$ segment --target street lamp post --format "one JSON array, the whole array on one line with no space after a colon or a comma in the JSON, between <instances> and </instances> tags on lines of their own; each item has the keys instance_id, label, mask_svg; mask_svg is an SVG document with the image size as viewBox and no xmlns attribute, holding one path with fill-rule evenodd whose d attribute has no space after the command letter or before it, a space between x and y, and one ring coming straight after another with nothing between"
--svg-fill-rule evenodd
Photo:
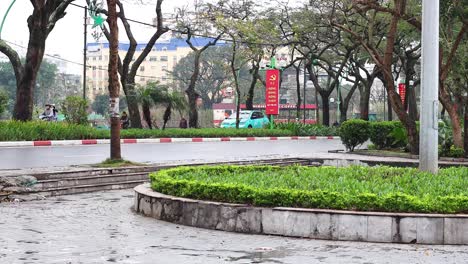
<instances>
[{"instance_id":1,"label":"street lamp post","mask_svg":"<svg viewBox=\"0 0 468 264\"><path fill-rule=\"evenodd\" d=\"M437 173L438 169L438 95L439 73L439 1L435 1L423 0L422 5L422 74L421 97L421 112L420 135L420 145L419 168L420 170L433 173Z\"/></svg>"},{"instance_id":2,"label":"street lamp post","mask_svg":"<svg viewBox=\"0 0 468 264\"><path fill-rule=\"evenodd\" d=\"M306 121L306 91L307 75L307 64L308 63L304 62L304 77L303 94L303 122L305 125Z\"/></svg>"},{"instance_id":3,"label":"street lamp post","mask_svg":"<svg viewBox=\"0 0 468 264\"><path fill-rule=\"evenodd\" d=\"M340 82L341 76L338 76L337 93L337 119L336 123L339 123L340 121L341 112L340 114L341 95L341 91Z\"/></svg>"},{"instance_id":4,"label":"street lamp post","mask_svg":"<svg viewBox=\"0 0 468 264\"><path fill-rule=\"evenodd\" d=\"M83 99L87 100L86 99L86 82L87 54L87 38L88 14L88 10L87 6L85 6L84 11L84 40L83 59Z\"/></svg>"}]
</instances>

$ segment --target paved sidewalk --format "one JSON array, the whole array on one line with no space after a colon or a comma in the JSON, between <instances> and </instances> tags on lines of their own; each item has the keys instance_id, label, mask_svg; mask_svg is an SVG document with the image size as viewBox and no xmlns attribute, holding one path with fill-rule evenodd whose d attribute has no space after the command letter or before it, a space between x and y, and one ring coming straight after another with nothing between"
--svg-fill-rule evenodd
<instances>
[{"instance_id":1,"label":"paved sidewalk","mask_svg":"<svg viewBox=\"0 0 468 264\"><path fill-rule=\"evenodd\" d=\"M368 263L412 263L430 264L434 263L455 264L465 263L468 258L468 246L437 246L342 242L240 234L200 229L176 225L137 215L130 210L133 200L133 192L129 190L96 193L57 197L42 201L0 204L0 263L18 264L27 263L74 263L144 263L173 264L250 263Z\"/></svg>"}]
</instances>

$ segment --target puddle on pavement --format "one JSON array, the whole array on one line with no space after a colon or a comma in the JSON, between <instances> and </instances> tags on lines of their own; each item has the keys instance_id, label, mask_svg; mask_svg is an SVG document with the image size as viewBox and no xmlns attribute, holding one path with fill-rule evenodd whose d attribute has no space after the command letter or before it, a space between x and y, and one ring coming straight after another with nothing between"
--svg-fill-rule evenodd
<instances>
[{"instance_id":1,"label":"puddle on pavement","mask_svg":"<svg viewBox=\"0 0 468 264\"><path fill-rule=\"evenodd\" d=\"M18 240L17 243L21 243L32 244L40 244L40 242L34 241L22 240Z\"/></svg>"},{"instance_id":2,"label":"puddle on pavement","mask_svg":"<svg viewBox=\"0 0 468 264\"><path fill-rule=\"evenodd\" d=\"M118 198L109 198L111 199L106 199L103 201L114 202L118 202L122 199Z\"/></svg>"},{"instance_id":3,"label":"puddle on pavement","mask_svg":"<svg viewBox=\"0 0 468 264\"><path fill-rule=\"evenodd\" d=\"M43 232L32 229L23 229L24 231L28 231L40 234L43 234Z\"/></svg>"},{"instance_id":4,"label":"puddle on pavement","mask_svg":"<svg viewBox=\"0 0 468 264\"><path fill-rule=\"evenodd\" d=\"M234 262L244 260L249 260L253 263L283 263L282 261L278 260L289 256L293 255L296 250L280 247L277 249L266 247L255 248L255 251L249 252L244 252L244 255L239 257L227 257L226 261Z\"/></svg>"}]
</instances>

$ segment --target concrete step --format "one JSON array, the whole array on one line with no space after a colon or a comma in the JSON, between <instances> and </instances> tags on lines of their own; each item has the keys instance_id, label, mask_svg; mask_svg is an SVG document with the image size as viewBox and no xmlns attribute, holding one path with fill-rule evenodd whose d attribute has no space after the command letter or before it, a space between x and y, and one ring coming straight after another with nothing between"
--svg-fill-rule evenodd
<instances>
[{"instance_id":1,"label":"concrete step","mask_svg":"<svg viewBox=\"0 0 468 264\"><path fill-rule=\"evenodd\" d=\"M41 195L46 197L51 196L68 195L82 193L102 191L106 190L110 190L125 189L132 188L140 184L147 182L147 180L136 180L132 181L127 181L108 183L101 184L81 185L64 187L54 188L50 188L42 190L36 190L28 193L33 194Z\"/></svg>"},{"instance_id":2,"label":"concrete step","mask_svg":"<svg viewBox=\"0 0 468 264\"><path fill-rule=\"evenodd\" d=\"M173 165L151 165L149 166L139 166L120 168L88 168L80 170L72 171L66 171L46 173L36 173L31 175L35 177L39 180L49 180L56 179L73 178L89 176L96 175L102 175L121 174L128 173L145 172L149 172L175 167L177 166ZM213 165L248 165L252 164L261 165L287 165L294 164L309 165L310 161L306 159L288 158L284 159L263 160L239 161L234 161L211 163L185 164L181 166Z\"/></svg>"},{"instance_id":3,"label":"concrete step","mask_svg":"<svg viewBox=\"0 0 468 264\"><path fill-rule=\"evenodd\" d=\"M135 167L119 168L93 168L74 171L68 171L45 173L39 173L32 175L39 180L47 180L58 179L71 178L91 176L105 175L118 174L130 173L145 172L149 172L164 168L164 166L144 166L140 167L136 166Z\"/></svg>"},{"instance_id":4,"label":"concrete step","mask_svg":"<svg viewBox=\"0 0 468 264\"><path fill-rule=\"evenodd\" d=\"M145 166L121 168L107 168L85 169L76 171L44 173L32 175L38 179L37 185L34 185L33 189L26 192L20 192L14 193L20 195L35 194L41 196L53 196L109 190L132 188L138 185L149 181L148 173L177 166L173 165L153 165L151 166ZM284 159L260 160L210 163L188 164L181 166L218 165L274 165L283 166L295 164L309 166L311 165L311 161L306 159L294 158L288 158Z\"/></svg>"},{"instance_id":5,"label":"concrete step","mask_svg":"<svg viewBox=\"0 0 468 264\"><path fill-rule=\"evenodd\" d=\"M134 173L108 174L102 175L93 175L77 177L72 177L74 178L67 177L59 179L39 180L34 186L35 189L44 190L52 188L70 187L74 186L87 185L104 184L117 182L136 181L148 181L149 177L147 172L136 172Z\"/></svg>"},{"instance_id":6,"label":"concrete step","mask_svg":"<svg viewBox=\"0 0 468 264\"><path fill-rule=\"evenodd\" d=\"M41 177L47 179L40 179L34 187L34 189L47 191L45 190L52 188L61 188L84 185L107 184L116 182L137 181L148 181L149 177L149 173L168 167L153 167L149 168L137 168L132 171L131 169L109 170L88 171L88 175L81 171L80 173L72 172L68 174L62 173L60 175L63 177L58 178L59 174L53 174L47 176L49 177ZM309 165L309 161L302 159L289 159L285 160L274 160L252 161L243 161L235 162L235 164L242 165L278 165L283 166L295 164L302 165Z\"/></svg>"}]
</instances>

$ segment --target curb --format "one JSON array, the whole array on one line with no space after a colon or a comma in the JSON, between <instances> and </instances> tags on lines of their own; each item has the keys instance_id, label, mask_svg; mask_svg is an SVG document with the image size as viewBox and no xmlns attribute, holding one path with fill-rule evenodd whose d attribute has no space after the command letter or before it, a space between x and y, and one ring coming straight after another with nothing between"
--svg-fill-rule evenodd
<instances>
[{"instance_id":1,"label":"curb","mask_svg":"<svg viewBox=\"0 0 468 264\"><path fill-rule=\"evenodd\" d=\"M165 195L151 190L149 183L136 186L135 189L134 209L137 213L160 220L190 226L208 229L252 234L275 235L300 238L366 242L453 245L468 245L468 215L464 214L424 214L353 211L275 207L274 208L256 207L244 204L236 204L198 200Z\"/></svg>"},{"instance_id":2,"label":"curb","mask_svg":"<svg viewBox=\"0 0 468 264\"><path fill-rule=\"evenodd\" d=\"M171 143L194 142L198 143L203 142L214 142L237 141L266 141L289 140L335 140L340 139L340 137L332 136L292 136L288 137L229 137L207 138L196 137L192 138L158 138L136 139L121 139L122 144L152 143ZM88 139L84 140L55 140L33 141L0 141L0 147L31 147L54 146L62 146L85 145L107 144L111 143L109 139Z\"/></svg>"}]
</instances>

